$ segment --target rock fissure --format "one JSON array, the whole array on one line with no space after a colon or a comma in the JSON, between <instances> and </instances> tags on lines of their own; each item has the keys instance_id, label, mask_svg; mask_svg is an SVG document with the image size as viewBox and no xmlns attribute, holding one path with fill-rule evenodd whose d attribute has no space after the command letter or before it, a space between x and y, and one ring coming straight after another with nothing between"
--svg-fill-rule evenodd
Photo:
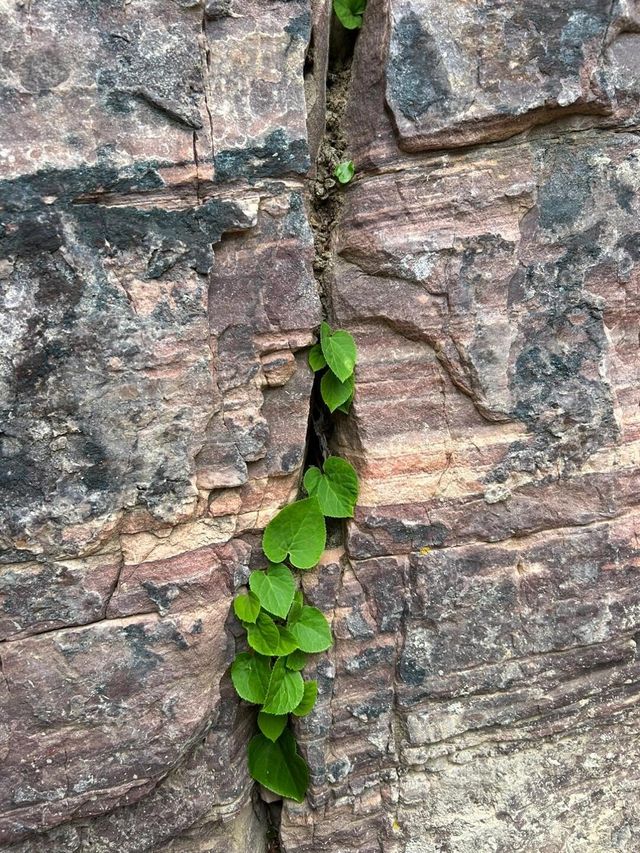
<instances>
[{"instance_id":1,"label":"rock fissure","mask_svg":"<svg viewBox=\"0 0 640 853\"><path fill-rule=\"evenodd\" d=\"M181 0L166 4L29 0L4 15L2 160L0 251L0 493L2 552L0 599L3 784L0 788L0 846L15 853L155 853L160 850L264 853L266 845L293 853L408 853L415 850L575 849L577 853L627 853L638 834L638 600L638 370L639 26L632 2L369 0L362 32L329 31L330 0ZM333 616L335 645L318 666L320 697L315 715L297 725L313 776L307 803L251 803L245 751L254 720L233 698L226 674L236 637L226 615L235 590L246 582L265 521L295 496L301 472L335 450L358 465L363 498L352 521L336 524L321 572L303 577L309 601ZM324 418L304 360L320 317L355 334L361 355L353 418ZM353 157L359 173L344 190L332 178L337 161ZM118 535L127 558L109 551Z\"/></svg>"}]
</instances>

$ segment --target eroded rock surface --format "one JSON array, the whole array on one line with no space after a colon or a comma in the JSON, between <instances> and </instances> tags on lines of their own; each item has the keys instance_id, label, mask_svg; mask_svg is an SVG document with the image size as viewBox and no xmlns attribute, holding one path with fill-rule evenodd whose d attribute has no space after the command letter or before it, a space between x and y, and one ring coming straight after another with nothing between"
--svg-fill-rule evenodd
<instances>
[{"instance_id":1,"label":"eroded rock surface","mask_svg":"<svg viewBox=\"0 0 640 853\"><path fill-rule=\"evenodd\" d=\"M307 135L304 67L313 14L307 2L205 4L198 2L0 2L4 46L0 264L1 529L0 610L2 677L0 840L1 849L112 850L263 850L267 820L259 804L253 804L244 748L254 719L235 699L226 675L235 647L234 626L228 619L230 600L249 572L253 535L297 490L304 455L312 378L303 354L321 317L303 183L319 128Z\"/></svg>"},{"instance_id":2,"label":"eroded rock surface","mask_svg":"<svg viewBox=\"0 0 640 853\"><path fill-rule=\"evenodd\" d=\"M356 517L304 584L308 597L332 618L336 646L313 663L321 690L316 710L297 725L313 777L307 802L283 807L280 844L286 853L469 853L473 851L629 851L640 847L638 686L640 474L640 274L639 9L633 0L575 2L370 0L355 52L344 125L331 127L323 145L343 139L358 168L356 180L331 204L310 214L315 157L322 141L330 14L328 0L162 0L103 3L0 0L3 46L0 211L0 512L0 697L0 848L15 851L195 851L261 853L266 847L267 814L247 776L245 751L254 715L235 698L226 675L237 633L228 605L257 558L258 535L274 512L296 494L303 467L312 382L305 355L320 319L320 283L331 320L355 333L360 352L353 414L338 420L334 448L358 466L363 488ZM323 232L319 283L310 222Z\"/></svg>"},{"instance_id":3,"label":"eroded rock surface","mask_svg":"<svg viewBox=\"0 0 640 853\"><path fill-rule=\"evenodd\" d=\"M357 47L345 121L360 172L347 192L333 238L331 301L335 322L354 331L360 352L353 415L340 421L336 446L359 467L363 492L342 553L332 554L322 580L309 579L309 595L332 616L337 646L318 667L323 701L314 718L300 727L315 772L310 803L285 808L282 830L286 850L421 853L488 851L627 851L640 841L638 717L638 606L640 499L638 332L640 325L638 76L628 74L637 53L637 9L623 4L373 2Z\"/></svg>"}]
</instances>

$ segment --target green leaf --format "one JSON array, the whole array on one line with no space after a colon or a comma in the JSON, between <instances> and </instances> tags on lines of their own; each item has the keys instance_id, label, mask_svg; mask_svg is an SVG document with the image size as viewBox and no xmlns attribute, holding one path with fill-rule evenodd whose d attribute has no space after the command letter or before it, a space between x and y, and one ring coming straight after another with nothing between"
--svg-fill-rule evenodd
<instances>
[{"instance_id":1,"label":"green leaf","mask_svg":"<svg viewBox=\"0 0 640 853\"><path fill-rule=\"evenodd\" d=\"M346 402L337 407L337 411L339 411L347 415L349 414L350 410L353 400L353 392Z\"/></svg>"},{"instance_id":2,"label":"green leaf","mask_svg":"<svg viewBox=\"0 0 640 853\"><path fill-rule=\"evenodd\" d=\"M278 630L280 635L279 641L276 650L274 654L279 657L287 656L298 648L298 643L287 627L278 626Z\"/></svg>"},{"instance_id":3,"label":"green leaf","mask_svg":"<svg viewBox=\"0 0 640 853\"><path fill-rule=\"evenodd\" d=\"M316 608L308 606L304 606L298 620L290 628L291 633L296 640L300 649L308 653L316 653L324 651L330 647L332 642L330 627L322 612Z\"/></svg>"},{"instance_id":4,"label":"green leaf","mask_svg":"<svg viewBox=\"0 0 640 853\"><path fill-rule=\"evenodd\" d=\"M294 600L288 615L287 624L289 627L297 621L301 613L304 602L302 591L298 590L294 596Z\"/></svg>"},{"instance_id":5,"label":"green leaf","mask_svg":"<svg viewBox=\"0 0 640 853\"><path fill-rule=\"evenodd\" d=\"M315 495L325 516L340 518L353 517L354 508L357 500L359 489L358 477L352 465L347 461L335 456L331 456L324 462L323 471L314 466L310 467L304 475L304 487L310 496ZM261 600L262 605L266 607L265 603Z\"/></svg>"},{"instance_id":6,"label":"green leaf","mask_svg":"<svg viewBox=\"0 0 640 853\"><path fill-rule=\"evenodd\" d=\"M263 538L263 550L268 559L274 563L281 563L288 555L291 563L299 569L308 569L313 567L319 560L325 547L326 537L325 521L317 499L313 497L292 503L284 508L270 521L265 530Z\"/></svg>"},{"instance_id":7,"label":"green leaf","mask_svg":"<svg viewBox=\"0 0 640 853\"><path fill-rule=\"evenodd\" d=\"M352 375L344 382L340 381L330 369L323 374L321 381L321 395L325 403L331 412L333 412L348 401L353 396L354 390L354 379Z\"/></svg>"},{"instance_id":8,"label":"green leaf","mask_svg":"<svg viewBox=\"0 0 640 853\"><path fill-rule=\"evenodd\" d=\"M305 682L303 697L300 703L292 713L297 716L306 716L313 708L316 701L318 690L318 685L316 680L312 680Z\"/></svg>"},{"instance_id":9,"label":"green leaf","mask_svg":"<svg viewBox=\"0 0 640 853\"><path fill-rule=\"evenodd\" d=\"M262 734L255 735L249 743L248 754L249 771L252 777L270 791L298 802L303 801L309 782L309 771L305 761L298 753L295 738L289 729L285 728L275 744Z\"/></svg>"},{"instance_id":10,"label":"green leaf","mask_svg":"<svg viewBox=\"0 0 640 853\"><path fill-rule=\"evenodd\" d=\"M298 706L303 697L304 689L303 679L299 672L292 671L287 669L283 659L279 659L273 667L266 696L264 700L263 709L265 713L278 715L290 713Z\"/></svg>"},{"instance_id":11,"label":"green leaf","mask_svg":"<svg viewBox=\"0 0 640 853\"><path fill-rule=\"evenodd\" d=\"M289 654L285 661L286 667L291 670L298 671L302 670L306 664L307 660L307 654L298 649Z\"/></svg>"},{"instance_id":12,"label":"green leaf","mask_svg":"<svg viewBox=\"0 0 640 853\"><path fill-rule=\"evenodd\" d=\"M262 704L265 699L270 681L271 671L269 658L258 655L252 655L248 653L241 653L235 659L231 668L231 677L235 690L242 699L255 704Z\"/></svg>"},{"instance_id":13,"label":"green leaf","mask_svg":"<svg viewBox=\"0 0 640 853\"><path fill-rule=\"evenodd\" d=\"M356 345L352 336L347 331L339 330L332 333L327 323L322 322L320 332L320 342L323 355L330 369L341 382L345 382L353 373L357 355Z\"/></svg>"},{"instance_id":14,"label":"green leaf","mask_svg":"<svg viewBox=\"0 0 640 853\"><path fill-rule=\"evenodd\" d=\"M251 648L261 654L266 656L275 655L280 641L280 635L278 627L269 615L261 612L258 616L255 625L250 624L246 625L247 635L247 640Z\"/></svg>"},{"instance_id":15,"label":"green leaf","mask_svg":"<svg viewBox=\"0 0 640 853\"><path fill-rule=\"evenodd\" d=\"M308 361L309 365L314 372L317 372L327 366L327 363L322 352L320 344L315 344L310 350L308 356Z\"/></svg>"},{"instance_id":16,"label":"green leaf","mask_svg":"<svg viewBox=\"0 0 640 853\"><path fill-rule=\"evenodd\" d=\"M343 161L336 166L334 170L334 175L342 185L350 183L355 174L355 167L353 161L349 160L350 161Z\"/></svg>"},{"instance_id":17,"label":"green leaf","mask_svg":"<svg viewBox=\"0 0 640 853\"><path fill-rule=\"evenodd\" d=\"M253 571L249 578L249 584L251 591L256 596L263 608L273 615L283 618L287 617L295 592L295 580L289 568L281 563L276 565L270 565L266 572L260 571Z\"/></svg>"},{"instance_id":18,"label":"green leaf","mask_svg":"<svg viewBox=\"0 0 640 853\"><path fill-rule=\"evenodd\" d=\"M288 715L277 715L267 714L260 710L257 719L258 726L263 735L274 743L281 735L287 723ZM302 701L304 703L304 694Z\"/></svg>"},{"instance_id":19,"label":"green leaf","mask_svg":"<svg viewBox=\"0 0 640 853\"><path fill-rule=\"evenodd\" d=\"M363 19L363 15L366 5L366 0L333 0L333 7L336 15L344 27L348 29L359 29L362 25Z\"/></svg>"},{"instance_id":20,"label":"green leaf","mask_svg":"<svg viewBox=\"0 0 640 853\"><path fill-rule=\"evenodd\" d=\"M239 595L234 599L233 604L234 611L236 615L242 622L255 623L257 617L261 609L260 602L252 592Z\"/></svg>"}]
</instances>

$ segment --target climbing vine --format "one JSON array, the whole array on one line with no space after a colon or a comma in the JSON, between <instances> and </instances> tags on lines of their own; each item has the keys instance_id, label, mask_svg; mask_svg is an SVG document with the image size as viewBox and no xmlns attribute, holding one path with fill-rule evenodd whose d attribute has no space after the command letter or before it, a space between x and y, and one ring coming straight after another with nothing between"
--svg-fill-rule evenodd
<instances>
[{"instance_id":1,"label":"climbing vine","mask_svg":"<svg viewBox=\"0 0 640 853\"><path fill-rule=\"evenodd\" d=\"M362 25L364 12L366 7L366 0L333 0L333 10L343 26L347 29L359 29Z\"/></svg>"},{"instance_id":2,"label":"climbing vine","mask_svg":"<svg viewBox=\"0 0 640 853\"><path fill-rule=\"evenodd\" d=\"M359 489L357 474L348 461L330 455L320 468L311 465L304 474L303 485L307 496L283 508L269 523L264 531L262 546L267 567L250 573L248 591L237 596L233 603L234 612L245 629L249 651L239 653L232 664L231 677L236 692L245 701L260 706L257 721L259 732L251 739L248 749L249 772L255 780L274 793L301 802L306 794L309 778L308 766L297 750L297 744L289 725L289 715L304 716L314 708L318 690L316 680L305 680L302 674L308 655L324 652L333 644L329 624L320 609L304 604L303 594L291 567L305 571L316 566L326 546L326 518L347 518L353 516ZM320 387L322 399L332 413L337 410L348 413L354 393L354 372L357 353L353 337L342 329L332 332L328 324L322 322L319 342L309 351L309 363L314 372L322 372Z\"/></svg>"}]
</instances>

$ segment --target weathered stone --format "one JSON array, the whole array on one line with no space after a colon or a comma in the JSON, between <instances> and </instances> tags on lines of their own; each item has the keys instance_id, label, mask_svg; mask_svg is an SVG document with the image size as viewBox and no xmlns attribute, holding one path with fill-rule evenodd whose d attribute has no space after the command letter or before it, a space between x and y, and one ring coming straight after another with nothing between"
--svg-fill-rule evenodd
<instances>
[{"instance_id":1,"label":"weathered stone","mask_svg":"<svg viewBox=\"0 0 640 853\"><path fill-rule=\"evenodd\" d=\"M311 32L312 17L309 0L282 1L266 5L260 0L232 0L231 15L205 21L204 29L207 67L206 82L207 104L212 138L215 181L227 181L245 177L251 179L306 173L310 164L307 138L306 115L302 75L304 59Z\"/></svg>"},{"instance_id":2,"label":"weathered stone","mask_svg":"<svg viewBox=\"0 0 640 853\"><path fill-rule=\"evenodd\" d=\"M283 805L280 844L285 853L461 853L520 850L619 853L635 849L640 832L638 708L640 464L638 44L637 2L369 0L362 31L334 36L331 109L325 107L330 0L164 0L98 3L0 0L3 39L0 213L0 540L0 705L0 848L14 851L267 853L267 812L248 776L245 745L255 728L255 712L236 698L226 672L241 634L230 601L261 558L261 532L280 507L297 496L305 457L313 379L305 358L321 317L316 265L330 322L353 331L360 350L352 415L336 415L332 446L360 470L361 494L354 520L330 526L330 546L317 570L301 578L307 599L331 619L335 644L305 668L320 686L316 709L293 724L312 776L307 800ZM356 159L356 179L340 191L328 177L309 216L317 150L324 171L344 155ZM353 73L337 66L355 39Z\"/></svg>"},{"instance_id":3,"label":"weathered stone","mask_svg":"<svg viewBox=\"0 0 640 853\"><path fill-rule=\"evenodd\" d=\"M346 853L466 853L473 850L624 851L640 833L640 816L634 797L638 787L638 598L640 499L638 428L638 326L640 322L637 117L638 77L631 72L636 11L619 6L543 8L534 4L372 3L357 45L347 114L348 148L361 170L345 194L334 238L329 297L335 323L354 332L360 350L352 417L339 419L335 446L360 469L361 497L348 533L340 577L317 601L332 612L336 644L325 667L327 687L302 736L314 779L309 802L284 808L281 835L287 853L324 849ZM503 139L552 120L509 142L443 155L412 153ZM571 42L570 28L599 18L600 33Z\"/></svg>"},{"instance_id":4,"label":"weathered stone","mask_svg":"<svg viewBox=\"0 0 640 853\"><path fill-rule=\"evenodd\" d=\"M356 46L352 93L346 114L350 150L363 165L388 164L402 156L401 151L414 152L461 147L508 138L537 125L568 119L575 127L636 125L639 105L637 66L639 9L635 0L611 3L606 0L569 0L551 5L537 0L517 0L510 4L488 0L472 4L459 0L444 4L432 0L369 0L362 35Z\"/></svg>"},{"instance_id":5,"label":"weathered stone","mask_svg":"<svg viewBox=\"0 0 640 853\"><path fill-rule=\"evenodd\" d=\"M35 562L0 566L0 639L5 640L30 634L35 634L63 627L72 627L97 621L103 618L111 595L117 582L121 564L121 555L117 553L72 560L39 563Z\"/></svg>"},{"instance_id":6,"label":"weathered stone","mask_svg":"<svg viewBox=\"0 0 640 853\"><path fill-rule=\"evenodd\" d=\"M510 535L610 518L637 504L636 354L623 328L640 312L636 250L637 189L640 185L635 136L585 134L551 140L545 135L527 144L432 161L421 170L361 180L347 198L336 247L340 257L333 299L342 323L356 329L361 324L361 383L356 404L358 451L365 483L351 536L353 556L367 557L476 540L494 541ZM403 201L394 214L395 228L380 232L374 221L386 214L392 186ZM565 500L569 482L573 500Z\"/></svg>"},{"instance_id":7,"label":"weathered stone","mask_svg":"<svg viewBox=\"0 0 640 853\"><path fill-rule=\"evenodd\" d=\"M266 815L252 804L245 752L254 714L240 707L226 675L235 650L235 624L228 621L233 592L246 581L255 535L298 488L306 438L312 375L303 356L321 316L312 270L313 242L305 208L302 175L309 167L303 67L313 14L307 2L205 4L197 0L94 4L45 2L35 5L0 1L3 47L2 182L0 186L0 341L0 497L2 562L0 600L3 783L0 787L1 847L36 850L223 850L238 853L265 848Z\"/></svg>"}]
</instances>

